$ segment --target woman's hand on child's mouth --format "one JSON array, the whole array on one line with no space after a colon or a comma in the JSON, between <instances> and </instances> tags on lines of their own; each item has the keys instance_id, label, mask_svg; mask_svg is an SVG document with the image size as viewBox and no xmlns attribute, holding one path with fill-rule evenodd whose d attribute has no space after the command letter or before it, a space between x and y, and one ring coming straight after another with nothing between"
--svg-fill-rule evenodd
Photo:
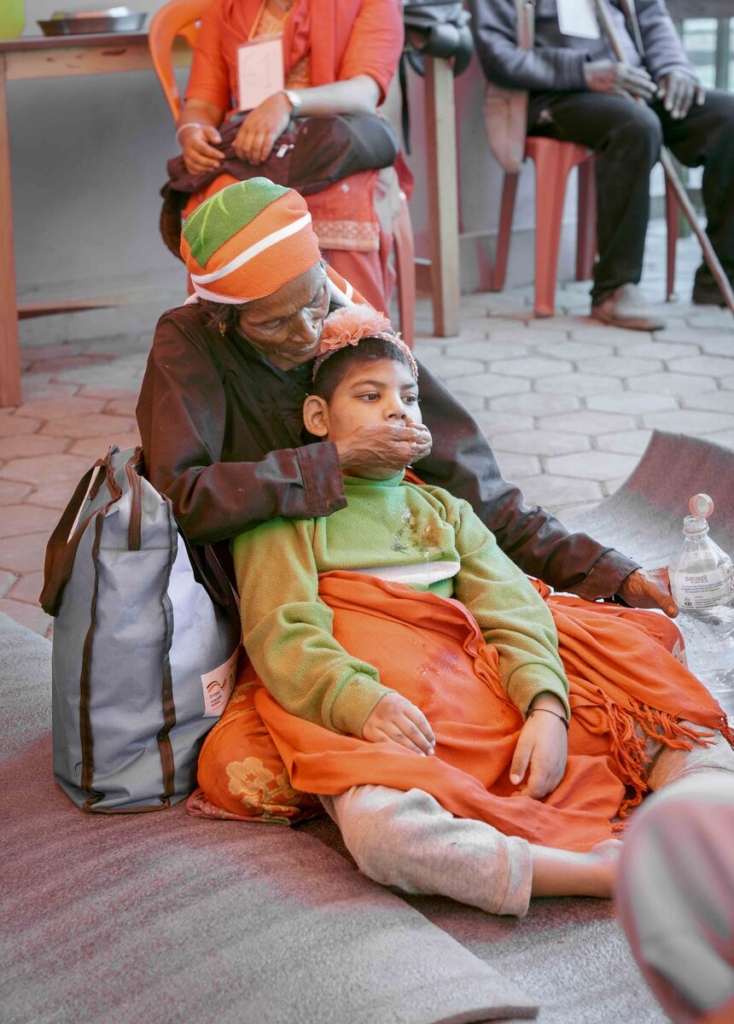
<instances>
[{"instance_id":1,"label":"woman's hand on child's mouth","mask_svg":"<svg viewBox=\"0 0 734 1024\"><path fill-rule=\"evenodd\" d=\"M366 424L359 427L346 439L336 443L342 468L346 472L353 471L358 476L360 470L383 469L397 472L425 457L431 452L432 438L427 428L421 424L407 424L402 421L377 424Z\"/></svg>"},{"instance_id":2,"label":"woman's hand on child's mouth","mask_svg":"<svg viewBox=\"0 0 734 1024\"><path fill-rule=\"evenodd\" d=\"M398 744L425 756L432 755L435 749L435 737L430 725L420 709L396 692L391 692L382 697L368 717L364 725L362 735L364 739L373 742L390 742Z\"/></svg>"}]
</instances>

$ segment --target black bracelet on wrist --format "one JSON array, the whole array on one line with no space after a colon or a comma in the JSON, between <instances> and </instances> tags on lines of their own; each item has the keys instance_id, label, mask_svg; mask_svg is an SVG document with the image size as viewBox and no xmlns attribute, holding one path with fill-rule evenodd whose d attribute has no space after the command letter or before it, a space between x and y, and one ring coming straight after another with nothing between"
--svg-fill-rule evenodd
<instances>
[{"instance_id":1,"label":"black bracelet on wrist","mask_svg":"<svg viewBox=\"0 0 734 1024\"><path fill-rule=\"evenodd\" d=\"M544 711L553 715L562 721L567 731L568 731L569 727L569 723L564 716L553 710L548 708L532 708L528 714L527 713L527 718L533 717L531 716L538 711Z\"/></svg>"}]
</instances>

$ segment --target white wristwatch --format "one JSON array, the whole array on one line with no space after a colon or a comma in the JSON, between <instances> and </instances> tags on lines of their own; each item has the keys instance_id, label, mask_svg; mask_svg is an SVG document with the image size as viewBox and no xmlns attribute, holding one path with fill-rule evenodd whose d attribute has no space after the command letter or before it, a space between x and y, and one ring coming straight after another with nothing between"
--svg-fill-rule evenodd
<instances>
[{"instance_id":1,"label":"white wristwatch","mask_svg":"<svg viewBox=\"0 0 734 1024\"><path fill-rule=\"evenodd\" d=\"M292 90L284 89L283 93L287 99L291 106L291 114L293 117L297 116L299 110L302 104L302 99L298 93Z\"/></svg>"}]
</instances>

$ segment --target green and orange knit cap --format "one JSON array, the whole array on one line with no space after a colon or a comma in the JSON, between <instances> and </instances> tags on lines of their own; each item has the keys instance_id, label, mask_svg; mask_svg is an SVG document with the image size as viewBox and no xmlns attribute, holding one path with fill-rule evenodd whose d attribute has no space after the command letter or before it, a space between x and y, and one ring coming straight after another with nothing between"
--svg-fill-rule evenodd
<instances>
[{"instance_id":1,"label":"green and orange knit cap","mask_svg":"<svg viewBox=\"0 0 734 1024\"><path fill-rule=\"evenodd\" d=\"M321 258L318 241L311 224L311 217L304 199L294 190L277 185L262 176L229 185L205 201L187 218L182 232L181 253L191 277L194 290L200 298L216 302L237 305L270 295L317 264Z\"/></svg>"}]
</instances>

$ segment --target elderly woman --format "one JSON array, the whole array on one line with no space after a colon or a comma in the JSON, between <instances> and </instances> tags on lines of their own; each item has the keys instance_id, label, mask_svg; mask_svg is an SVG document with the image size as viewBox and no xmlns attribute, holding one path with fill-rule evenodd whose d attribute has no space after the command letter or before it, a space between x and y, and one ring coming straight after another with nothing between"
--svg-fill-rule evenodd
<instances>
[{"instance_id":1,"label":"elderly woman","mask_svg":"<svg viewBox=\"0 0 734 1024\"><path fill-rule=\"evenodd\" d=\"M424 365L420 367L423 427L388 426L361 428L345 441L319 443L304 431L301 412L324 319L332 309L362 298L323 260L306 203L297 193L260 178L231 185L201 206L185 222L182 250L195 290L193 301L165 313L158 323L137 409L149 480L172 500L177 520L192 546L213 545L233 580L228 540L272 517L305 518L327 515L346 506L342 472L381 459L386 467L399 470L407 452L420 466L421 478L469 502L508 556L527 574L591 601L616 597L634 607L660 607L671 616L678 612L668 587L666 571L648 572L618 551L600 545L585 534L570 534L555 518L537 507L524 507L520 490L504 480L480 427Z\"/></svg>"},{"instance_id":2,"label":"elderly woman","mask_svg":"<svg viewBox=\"0 0 734 1024\"><path fill-rule=\"evenodd\" d=\"M241 160L258 166L267 156L294 116L373 113L384 100L398 63L403 41L402 11L397 0L212 0L202 18L183 110L177 133L189 173L207 172L222 164L219 127L233 112L247 110L232 146ZM391 250L390 210L394 205L398 177L391 168L383 172L366 169L307 198L321 248L335 268L349 279L373 305L386 310L394 278L389 259ZM238 54L243 45L281 38L285 90L276 91L258 103L239 93ZM189 214L203 199L236 180L222 173L207 189L193 196L184 213ZM385 193L384 214L378 216L378 197Z\"/></svg>"}]
</instances>

